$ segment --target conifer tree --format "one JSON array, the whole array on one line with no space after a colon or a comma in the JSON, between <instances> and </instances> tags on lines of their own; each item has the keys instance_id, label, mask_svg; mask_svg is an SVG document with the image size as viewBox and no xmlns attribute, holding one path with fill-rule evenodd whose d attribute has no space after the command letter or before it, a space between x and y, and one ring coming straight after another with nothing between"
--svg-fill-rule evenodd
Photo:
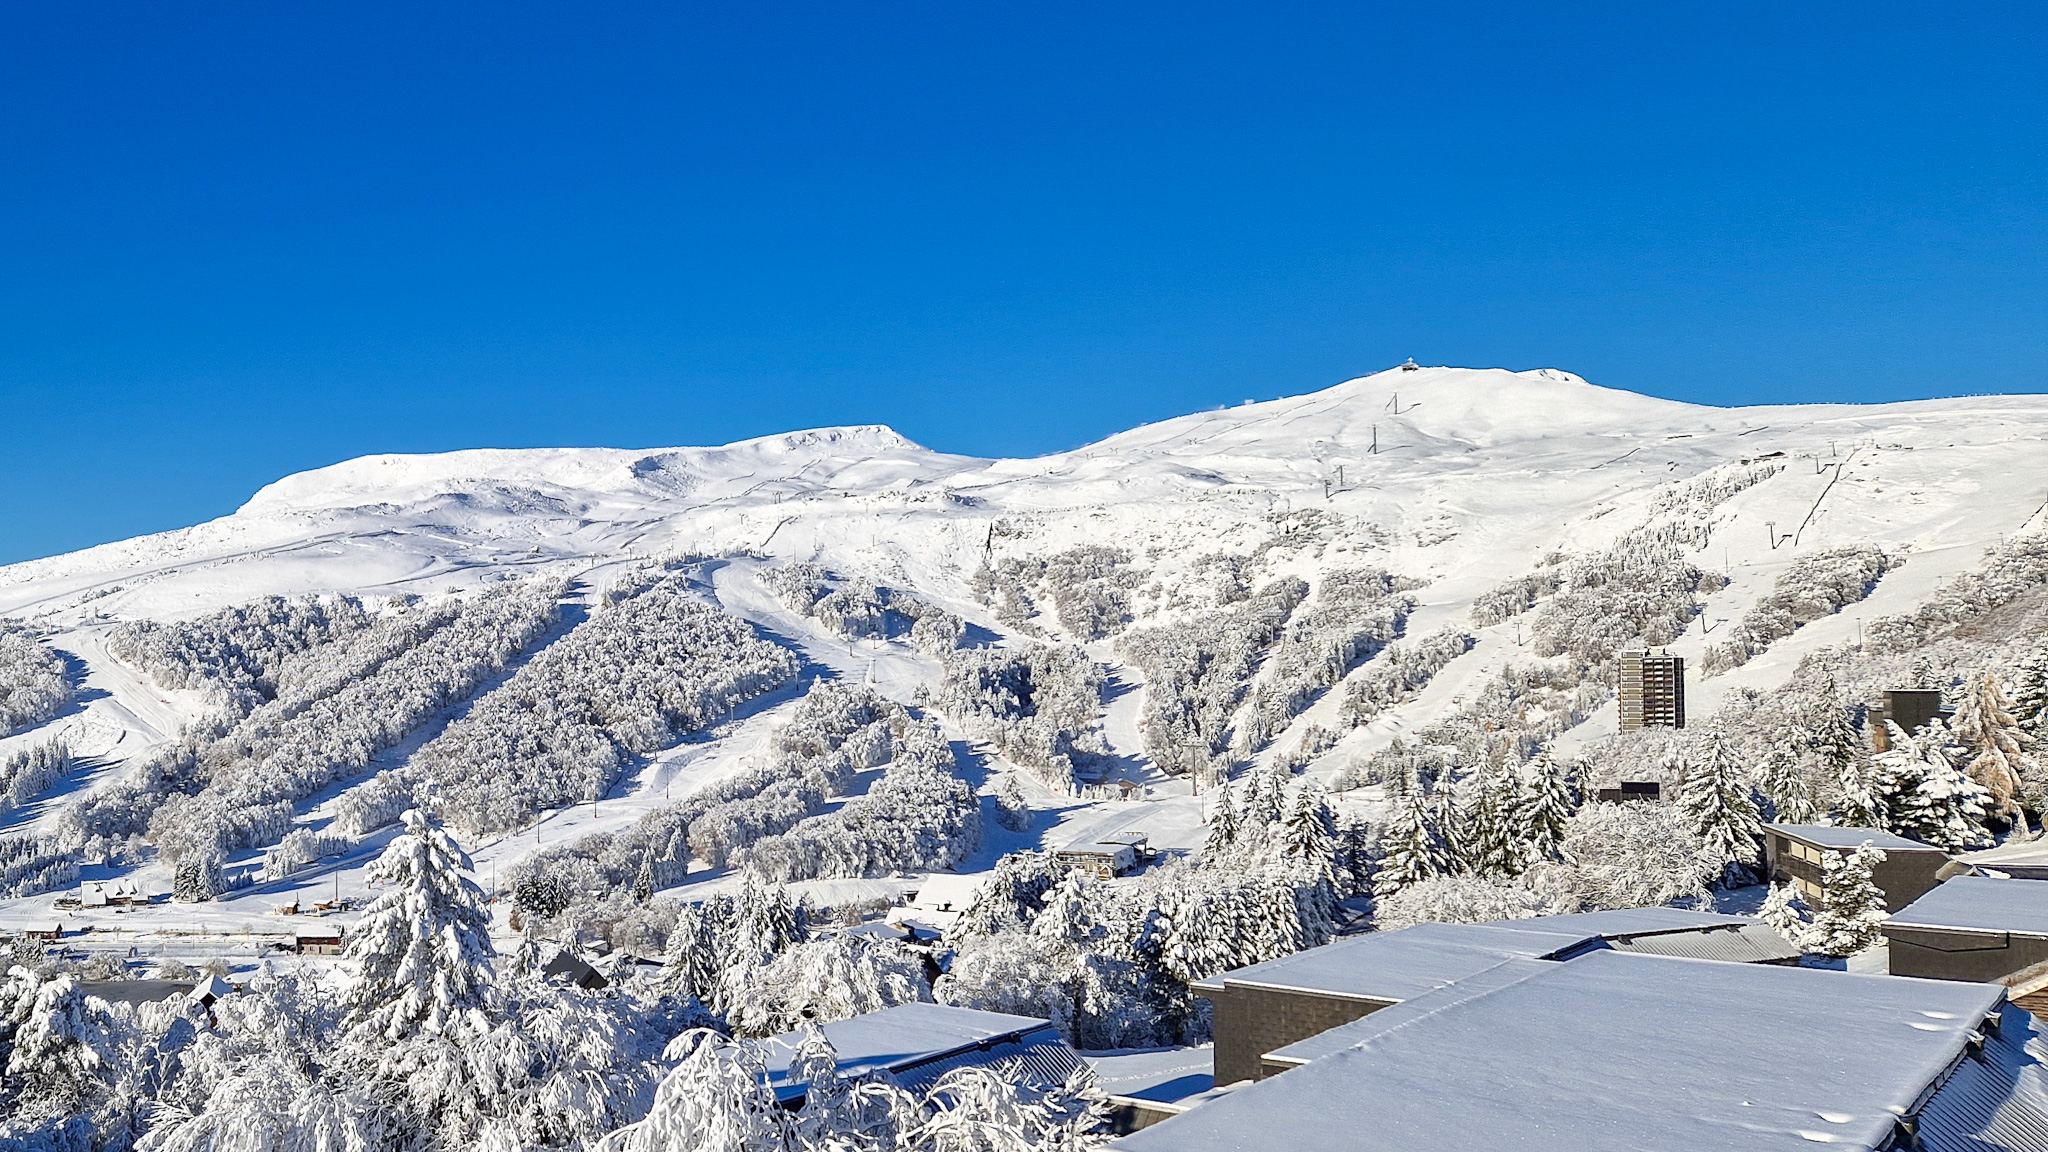
<instances>
[{"instance_id":1,"label":"conifer tree","mask_svg":"<svg viewBox=\"0 0 2048 1152\"><path fill-rule=\"evenodd\" d=\"M1238 844L1239 820L1232 790L1226 783L1215 790L1217 794L1211 810L1204 845L1204 858L1211 861L1220 859L1235 850Z\"/></svg>"},{"instance_id":2,"label":"conifer tree","mask_svg":"<svg viewBox=\"0 0 2048 1152\"><path fill-rule=\"evenodd\" d=\"M366 910L347 941L344 955L356 961L360 976L348 999L349 1023L359 1034L393 1042L424 1033L454 1037L484 1027L480 1010L490 993L493 951L488 932L490 919L483 890L461 873L471 867L470 860L449 834L415 808L403 814L404 833L394 838L369 873L370 881L388 886Z\"/></svg>"},{"instance_id":3,"label":"conifer tree","mask_svg":"<svg viewBox=\"0 0 2048 1152\"><path fill-rule=\"evenodd\" d=\"M1990 794L1957 767L1951 735L1945 722L1936 718L1912 736L1888 721L1891 748L1877 758L1884 769L1889 830L1952 852L1987 846L1993 841L1983 825Z\"/></svg>"},{"instance_id":4,"label":"conifer tree","mask_svg":"<svg viewBox=\"0 0 2048 1152\"><path fill-rule=\"evenodd\" d=\"M1335 832L1334 819L1324 790L1314 780L1308 780L1296 791L1283 820L1280 839L1282 857L1303 865L1315 875L1328 879L1332 870Z\"/></svg>"},{"instance_id":5,"label":"conifer tree","mask_svg":"<svg viewBox=\"0 0 2048 1152\"><path fill-rule=\"evenodd\" d=\"M1801 946L1808 950L1839 958L1856 953L1880 943L1883 923L1888 919L1883 892L1873 883L1874 868L1885 860L1885 853L1867 841L1847 857L1830 852L1824 861L1823 896Z\"/></svg>"},{"instance_id":6,"label":"conifer tree","mask_svg":"<svg viewBox=\"0 0 2048 1152\"><path fill-rule=\"evenodd\" d=\"M1000 826L1010 831L1019 832L1027 830L1030 826L1032 817L1019 780L1019 774L1015 771L1006 774L997 798L997 820Z\"/></svg>"},{"instance_id":7,"label":"conifer tree","mask_svg":"<svg viewBox=\"0 0 2048 1152\"><path fill-rule=\"evenodd\" d=\"M1866 744L1850 717L1850 711L1840 703L1832 674L1824 678L1811 723L1812 746L1824 771L1839 778L1844 778L1850 766L1866 755Z\"/></svg>"},{"instance_id":8,"label":"conifer tree","mask_svg":"<svg viewBox=\"0 0 2048 1152\"><path fill-rule=\"evenodd\" d=\"M1958 705L1953 724L1954 735L1965 751L1967 775L1988 792L1993 813L2003 816L2018 814L2024 786L2021 772L2033 739L2017 722L1993 672L1984 671L1971 678Z\"/></svg>"},{"instance_id":9,"label":"conifer tree","mask_svg":"<svg viewBox=\"0 0 2048 1152\"><path fill-rule=\"evenodd\" d=\"M1847 761L1840 766L1838 779L1840 824L1849 827L1883 830L1889 827L1890 819L1886 767L1873 759L1858 757Z\"/></svg>"},{"instance_id":10,"label":"conifer tree","mask_svg":"<svg viewBox=\"0 0 2048 1152\"><path fill-rule=\"evenodd\" d=\"M1411 771L1405 786L1393 800L1393 811L1383 838L1384 856L1374 884L1375 893L1382 896L1389 895L1417 881L1445 874L1450 870L1443 839L1437 824L1436 807Z\"/></svg>"},{"instance_id":11,"label":"conifer tree","mask_svg":"<svg viewBox=\"0 0 2048 1152\"><path fill-rule=\"evenodd\" d=\"M1461 838L1467 870L1482 876L1511 876L1521 872L1524 860L1520 839L1524 794L1511 772L1501 769L1485 770L1469 779L1475 798L1465 814L1464 834Z\"/></svg>"},{"instance_id":12,"label":"conifer tree","mask_svg":"<svg viewBox=\"0 0 2048 1152\"><path fill-rule=\"evenodd\" d=\"M1710 883L1729 885L1747 876L1759 858L1762 839L1761 818L1751 789L1741 780L1731 751L1717 734L1709 740L1703 765L1684 784L1679 795L1679 809L1689 826L1703 840L1702 857L1710 873Z\"/></svg>"},{"instance_id":13,"label":"conifer tree","mask_svg":"<svg viewBox=\"0 0 2048 1152\"><path fill-rule=\"evenodd\" d=\"M1767 753L1758 768L1760 788L1770 803L1774 822L1788 824L1809 824L1818 818L1819 813L1801 765L1799 756L1792 749L1780 746Z\"/></svg>"},{"instance_id":14,"label":"conifer tree","mask_svg":"<svg viewBox=\"0 0 2048 1152\"><path fill-rule=\"evenodd\" d=\"M2021 662L2014 680L2011 711L2016 721L2033 736L2038 744L2048 740L2048 645L2043 645Z\"/></svg>"},{"instance_id":15,"label":"conifer tree","mask_svg":"<svg viewBox=\"0 0 2048 1152\"><path fill-rule=\"evenodd\" d=\"M1772 884L1759 913L1759 918L1790 942L1799 946L1809 932L1810 922L1806 915L1806 908L1797 889L1792 884Z\"/></svg>"},{"instance_id":16,"label":"conifer tree","mask_svg":"<svg viewBox=\"0 0 2048 1152\"><path fill-rule=\"evenodd\" d=\"M1522 800L1517 811L1522 871L1541 862L1563 858L1562 844L1567 823L1577 810L1575 790L1565 767L1545 751L1532 759L1522 771L1521 790Z\"/></svg>"}]
</instances>

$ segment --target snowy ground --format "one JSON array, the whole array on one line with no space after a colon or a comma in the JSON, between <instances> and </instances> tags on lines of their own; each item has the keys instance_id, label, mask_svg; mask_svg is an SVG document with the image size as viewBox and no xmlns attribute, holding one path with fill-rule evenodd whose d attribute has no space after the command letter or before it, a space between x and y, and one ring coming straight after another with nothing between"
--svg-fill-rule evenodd
<instances>
[{"instance_id":1,"label":"snowy ground","mask_svg":"<svg viewBox=\"0 0 2048 1152\"><path fill-rule=\"evenodd\" d=\"M45 829L65 803L119 773L202 711L198 699L165 690L109 656L104 638L117 620L187 617L268 595L323 591L436 594L535 571L561 572L596 590L637 559L689 551L728 558L704 564L700 593L800 654L811 677L844 677L908 704L938 665L903 643L840 641L778 603L755 578L762 565L801 559L917 593L1001 634L967 584L985 558L1043 555L1084 543L1129 548L1150 581L1177 588L1200 553L1248 549L1315 511L1343 518L1269 554L1268 576L1371 563L1422 580L1408 636L1463 622L1474 597L1556 549L1597 549L1636 524L1667 485L1722 465L1782 452L1783 472L1723 503L1696 562L1733 577L1709 602L1704 628L1725 627L1798 555L1850 543L1879 543L1909 555L1867 601L1801 629L1740 669L1687 686L1691 712L1706 715L1732 690L1776 685L1815 646L1854 640L1868 619L1907 610L1997 542L2043 515L2048 397L1980 397L1886 405L1710 409L1597 388L1565 373L1433 368L1373 375L1309 395L1178 418L1039 460L981 460L930 452L880 427L826 429L715 447L649 451L573 449L369 457L279 480L233 515L191 528L0 569L0 612L44 626L81 678L79 703L43 727L0 740L0 753L62 737L81 758L78 770L28 807L0 817L0 833ZM1168 850L1199 844L1202 799L1151 767L1142 750L1143 677L1102 641L1090 650L1113 666L1101 717L1118 776L1145 786L1140 801L1081 801L1026 786L1039 819L1027 834L996 831L969 867L986 867L1002 851L1137 830ZM483 880L540 848L627 825L648 811L741 769L793 704L794 689L757 702L727 724L638 765L602 800L557 812L516 835L471 847ZM238 932L236 947L305 922L269 913L277 903L362 895L375 840L350 857L212 904L68 916L95 947L193 939L175 932ZM1508 660L1529 658L1520 626L1513 622L1476 630L1480 642L1410 701L1349 736L1310 769L1322 778L1468 701ZM49 895L0 903L0 928L52 918ZM1306 724L1332 720L1342 687L1329 693L1271 745L1287 748ZM986 791L1006 767L961 739L972 780ZM1569 751L1613 732L1612 705L1561 739ZM1671 647L1692 661L1720 637L1697 627ZM835 895L894 895L916 885L910 876ZM303 820L320 822L332 793L307 803Z\"/></svg>"}]
</instances>

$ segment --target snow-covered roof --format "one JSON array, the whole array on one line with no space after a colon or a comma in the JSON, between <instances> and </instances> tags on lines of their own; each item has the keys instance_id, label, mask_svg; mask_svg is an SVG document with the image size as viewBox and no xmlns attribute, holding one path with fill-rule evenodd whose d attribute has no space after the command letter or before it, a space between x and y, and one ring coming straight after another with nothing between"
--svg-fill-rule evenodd
<instances>
[{"instance_id":1,"label":"snow-covered roof","mask_svg":"<svg viewBox=\"0 0 2048 1152\"><path fill-rule=\"evenodd\" d=\"M1196 983L1197 990L1220 991L1226 982L1235 985L1298 990L1359 999L1399 1002L1516 959L1535 959L1584 941L1586 933L1553 932L1519 926L1427 923L1398 931L1369 933L1236 970Z\"/></svg>"},{"instance_id":2,"label":"snow-covered roof","mask_svg":"<svg viewBox=\"0 0 2048 1152\"><path fill-rule=\"evenodd\" d=\"M1956 855L1956 859L1972 865L1997 870L2029 873L2029 878L2041 878L2034 874L2048 870L2048 838L2037 838L2032 840L2010 840L1993 848Z\"/></svg>"},{"instance_id":3,"label":"snow-covered roof","mask_svg":"<svg viewBox=\"0 0 2048 1152\"><path fill-rule=\"evenodd\" d=\"M192 987L189 998L193 1000L209 1003L233 994L236 990L234 986L218 975L209 974Z\"/></svg>"},{"instance_id":4,"label":"snow-covered roof","mask_svg":"<svg viewBox=\"0 0 2048 1152\"><path fill-rule=\"evenodd\" d=\"M1046 1031L1055 1042L1059 1039L1047 1020L927 1003L909 1003L821 1026L838 1054L841 1075L853 1078L876 1071L900 1072L966 1049L987 1050L1006 1040L1018 1040ZM805 1036L798 1030L762 1042L769 1083L780 1099L802 1096L805 1085L789 1081L789 1069Z\"/></svg>"},{"instance_id":5,"label":"snow-covered roof","mask_svg":"<svg viewBox=\"0 0 2048 1152\"><path fill-rule=\"evenodd\" d=\"M936 873L929 876L920 884L910 906L923 910L945 911L956 913L963 911L974 899L988 879L986 874L961 875L942 873Z\"/></svg>"},{"instance_id":6,"label":"snow-covered roof","mask_svg":"<svg viewBox=\"0 0 2048 1152\"><path fill-rule=\"evenodd\" d=\"M1956 876L1932 889L1890 917L1891 925L1938 928L1960 928L2048 937L2048 881L1964 876Z\"/></svg>"},{"instance_id":7,"label":"snow-covered roof","mask_svg":"<svg viewBox=\"0 0 2048 1152\"><path fill-rule=\"evenodd\" d=\"M1642 907L1491 922L1498 926L1518 929L1562 933L1578 936L1609 938L1654 933L1695 930L1708 927L1754 923L1754 918L1737 915L1663 907Z\"/></svg>"},{"instance_id":8,"label":"snow-covered roof","mask_svg":"<svg viewBox=\"0 0 2048 1152\"><path fill-rule=\"evenodd\" d=\"M1512 1148L1527 1152L1633 1152L1648 1147L1737 1152L1808 1149L1816 1143L1879 1147L1941 1078L1964 1057L1975 1032L2002 1003L2003 989L1982 985L1600 952L1563 964L1518 963L1488 975L1485 989L1452 987L1346 1025L1351 1044L1127 1137L1114 1146L1127 1152L1224 1152L1273 1147L1293 1152ZM2026 1028L2025 1018L2014 1012L2005 1026Z\"/></svg>"},{"instance_id":9,"label":"snow-covered roof","mask_svg":"<svg viewBox=\"0 0 2048 1152\"><path fill-rule=\"evenodd\" d=\"M1210 1045L1166 1049L1091 1053L1082 1058L1096 1074L1098 1086L1108 1095L1161 1103L1173 1103L1209 1091L1213 1086L1213 1051Z\"/></svg>"},{"instance_id":10,"label":"snow-covered roof","mask_svg":"<svg viewBox=\"0 0 2048 1152\"><path fill-rule=\"evenodd\" d=\"M1892 851L1941 852L1940 848L1877 829L1819 825L1779 824L1774 823L1764 825L1767 830L1780 833L1818 846L1853 850L1867 841L1877 848Z\"/></svg>"}]
</instances>

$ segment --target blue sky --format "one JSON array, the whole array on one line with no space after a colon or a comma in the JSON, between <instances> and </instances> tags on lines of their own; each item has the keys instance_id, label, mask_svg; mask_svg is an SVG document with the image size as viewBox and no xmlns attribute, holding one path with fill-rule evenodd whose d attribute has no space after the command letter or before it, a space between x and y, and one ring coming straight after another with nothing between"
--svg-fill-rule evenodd
<instances>
[{"instance_id":1,"label":"blue sky","mask_svg":"<svg viewBox=\"0 0 2048 1152\"><path fill-rule=\"evenodd\" d=\"M1210 4L57 4L8 6L0 26L0 563L220 516L276 476L365 453L483 446L696 444L832 423L884 422L935 448L982 454L1040 454L1184 411L1311 390L1400 361L1570 369L1604 384L1696 401L1869 400L2048 388L2048 8L2038 4Z\"/></svg>"}]
</instances>

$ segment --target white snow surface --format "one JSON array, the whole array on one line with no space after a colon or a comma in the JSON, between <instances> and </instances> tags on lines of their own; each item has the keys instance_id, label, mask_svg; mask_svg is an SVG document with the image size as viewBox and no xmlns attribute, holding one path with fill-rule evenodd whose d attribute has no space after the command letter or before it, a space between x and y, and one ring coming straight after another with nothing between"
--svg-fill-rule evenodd
<instances>
[{"instance_id":1,"label":"white snow surface","mask_svg":"<svg viewBox=\"0 0 2048 1152\"><path fill-rule=\"evenodd\" d=\"M1742 460L1783 452L1784 471L1721 504L1711 541L1695 560L1734 579L1708 602L1709 620L1735 619L1797 555L1873 542L1909 555L1866 601L1806 626L1735 671L1688 686L1689 711L1704 716L1732 689L1776 685L1812 647L1854 639L1860 620L1907 610L2012 532L2041 521L2048 473L2048 396L1983 396L1889 404L1711 408L1598 387L1566 372L1436 367L1374 374L1306 395L1181 417L1127 431L1078 450L1031 459L990 460L932 452L881 426L817 429L709 448L488 450L366 457L280 479L232 514L200 525L0 568L0 614L30 619L76 662L85 691L62 717L0 742L0 755L58 735L70 741L81 766L39 801L0 817L0 834L45 826L58 809L200 714L196 697L164 690L105 650L106 633L120 620L187 618L275 593L444 594L546 570L598 589L638 560L689 553L728 559L706 565L701 594L799 650L818 674L841 675L908 703L939 666L901 642L847 644L786 610L754 578L762 565L803 559L921 595L998 634L1008 634L970 594L969 579L985 558L1043 556L1086 543L1126 548L1162 597L1146 603L1140 625L1191 610L1183 591L1196 558L1276 541L1260 579L1370 564L1422 581L1408 636L1467 621L1472 598L1557 550L1597 549L1635 525L1670 485ZM1089 647L1125 690L1106 703L1104 730L1124 777L1146 787L1138 802L1080 801L1025 785L1040 818L1027 834L995 829L969 868L986 867L1001 851L1133 830L1165 850L1198 844L1202 800L1146 762L1139 725L1143 678L1101 641ZM623 827L643 812L733 771L794 702L791 694L629 773L609 796L474 851L481 872L591 831ZM1513 622L1475 631L1480 641L1411 701L1350 736L1310 769L1322 775L1456 707L1509 659L1525 656ZM377 842L353 857L211 905L101 915L108 925L269 928L268 905L355 889ZM0 925L50 916L47 896L0 903ZM1560 741L1566 750L1614 729L1612 704ZM1277 738L1335 714L1340 685ZM1694 629L1671 647L1694 662L1710 638Z\"/></svg>"}]
</instances>

